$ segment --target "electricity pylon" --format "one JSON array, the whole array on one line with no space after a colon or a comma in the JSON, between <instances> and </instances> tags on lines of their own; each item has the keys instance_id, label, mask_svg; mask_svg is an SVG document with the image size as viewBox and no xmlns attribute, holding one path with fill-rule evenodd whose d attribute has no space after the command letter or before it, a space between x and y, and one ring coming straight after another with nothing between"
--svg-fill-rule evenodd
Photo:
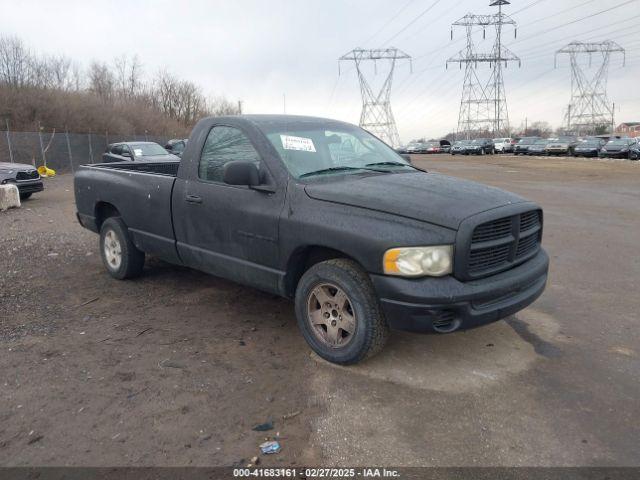
<instances>
[{"instance_id":1,"label":"electricity pylon","mask_svg":"<svg viewBox=\"0 0 640 480\"><path fill-rule=\"evenodd\" d=\"M358 75L362 99L362 109L359 125L395 148L400 145L399 135L391 109L390 100L391 89L394 72L397 61L408 59L411 66L411 57L397 48L377 49L368 50L357 48L339 58L339 66L342 61L353 61ZM374 61L374 70L377 74L377 61L384 61L388 63L389 69L385 80L379 91L375 93L366 77L361 65L362 61Z\"/></svg>"},{"instance_id":2,"label":"electricity pylon","mask_svg":"<svg viewBox=\"0 0 640 480\"><path fill-rule=\"evenodd\" d=\"M467 38L466 48L447 60L447 68L449 63L459 63L461 68L465 64L465 75L459 113L458 128L458 135L467 139L490 134L494 136L507 135L509 128L508 112L502 70L508 63L516 60L520 66L520 59L502 44L502 30L504 25L513 25L515 30L516 22L502 12L502 6L510 4L508 0L494 0L489 6L498 6L498 13L491 15L477 15L469 13L452 24L451 37L453 39L453 27L460 26L465 27ZM495 26L495 39L492 49L489 53L477 53L473 39L473 28L481 25L484 39L486 35L486 27ZM488 63L491 68L491 75L487 81L483 81L478 74L477 68L480 63Z\"/></svg>"},{"instance_id":3,"label":"electricity pylon","mask_svg":"<svg viewBox=\"0 0 640 480\"><path fill-rule=\"evenodd\" d=\"M557 57L561 54L569 54L571 69L571 99L564 117L568 130L576 135L596 133L597 129L614 124L614 109L607 97L607 81L610 58L613 53L623 53L623 67L625 60L625 50L615 42L608 40L601 42L589 43L574 41L557 51L555 55L555 66L557 66ZM597 54L598 62L597 69L593 75L588 76L579 60L588 55L588 63L591 68L593 54Z\"/></svg>"}]
</instances>

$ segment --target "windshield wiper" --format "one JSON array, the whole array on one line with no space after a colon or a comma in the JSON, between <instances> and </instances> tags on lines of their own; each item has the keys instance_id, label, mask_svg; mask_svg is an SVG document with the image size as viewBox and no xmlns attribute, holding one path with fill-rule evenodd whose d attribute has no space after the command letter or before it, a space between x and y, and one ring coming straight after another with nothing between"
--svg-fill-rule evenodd
<instances>
[{"instance_id":1,"label":"windshield wiper","mask_svg":"<svg viewBox=\"0 0 640 480\"><path fill-rule=\"evenodd\" d=\"M411 164L407 164L399 162L385 161L387 162L380 162L368 164L365 166L398 166L409 167L415 170L421 171L423 172L427 172L427 171L421 168L415 166Z\"/></svg>"},{"instance_id":2,"label":"windshield wiper","mask_svg":"<svg viewBox=\"0 0 640 480\"><path fill-rule=\"evenodd\" d=\"M358 170L363 170L374 171L378 172L385 173L385 171L381 170L363 167L358 167L342 166L340 167L333 167L317 170L303 174L298 178L302 178L314 175L339 171Z\"/></svg>"},{"instance_id":3,"label":"windshield wiper","mask_svg":"<svg viewBox=\"0 0 640 480\"><path fill-rule=\"evenodd\" d=\"M365 165L366 167L377 166L400 166L414 168L417 168L412 165L400 162L386 161L382 162L370 163Z\"/></svg>"}]
</instances>

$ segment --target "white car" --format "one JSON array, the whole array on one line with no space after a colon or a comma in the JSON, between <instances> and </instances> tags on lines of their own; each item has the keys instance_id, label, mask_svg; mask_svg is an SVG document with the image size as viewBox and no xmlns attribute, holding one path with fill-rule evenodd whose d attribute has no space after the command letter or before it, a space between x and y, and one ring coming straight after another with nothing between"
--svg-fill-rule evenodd
<instances>
[{"instance_id":1,"label":"white car","mask_svg":"<svg viewBox=\"0 0 640 480\"><path fill-rule=\"evenodd\" d=\"M495 147L496 152L504 153L509 152L513 152L514 148L511 138L494 138L493 140Z\"/></svg>"}]
</instances>

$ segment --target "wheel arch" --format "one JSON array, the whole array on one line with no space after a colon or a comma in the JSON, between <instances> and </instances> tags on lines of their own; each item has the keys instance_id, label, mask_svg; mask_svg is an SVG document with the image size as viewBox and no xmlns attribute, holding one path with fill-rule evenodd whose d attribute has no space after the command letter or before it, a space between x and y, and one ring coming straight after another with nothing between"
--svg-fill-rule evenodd
<instances>
[{"instance_id":1,"label":"wheel arch","mask_svg":"<svg viewBox=\"0 0 640 480\"><path fill-rule=\"evenodd\" d=\"M295 296L296 289L302 275L315 264L328 260L338 258L342 258L349 259L359 264L356 259L344 252L336 249L320 245L307 245L296 248L289 257L283 282L283 289L286 297L291 298Z\"/></svg>"},{"instance_id":2,"label":"wheel arch","mask_svg":"<svg viewBox=\"0 0 640 480\"><path fill-rule=\"evenodd\" d=\"M94 213L96 226L99 232L103 222L108 218L113 217L117 217L121 216L119 210L112 204L108 202L97 202L94 208Z\"/></svg>"}]
</instances>

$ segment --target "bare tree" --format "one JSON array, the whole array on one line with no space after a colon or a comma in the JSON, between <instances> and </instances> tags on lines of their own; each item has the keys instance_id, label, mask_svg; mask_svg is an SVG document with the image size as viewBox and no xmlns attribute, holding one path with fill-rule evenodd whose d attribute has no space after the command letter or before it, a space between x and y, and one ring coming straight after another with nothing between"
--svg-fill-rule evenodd
<instances>
[{"instance_id":1,"label":"bare tree","mask_svg":"<svg viewBox=\"0 0 640 480\"><path fill-rule=\"evenodd\" d=\"M13 88L22 88L29 85L31 79L32 69L32 55L19 37L11 36L0 36L0 83L7 85Z\"/></svg>"},{"instance_id":2,"label":"bare tree","mask_svg":"<svg viewBox=\"0 0 640 480\"><path fill-rule=\"evenodd\" d=\"M90 66L88 74L89 90L102 100L104 101L108 101L112 99L114 95L114 91L115 81L113 73L111 72L106 64L93 61Z\"/></svg>"}]
</instances>

